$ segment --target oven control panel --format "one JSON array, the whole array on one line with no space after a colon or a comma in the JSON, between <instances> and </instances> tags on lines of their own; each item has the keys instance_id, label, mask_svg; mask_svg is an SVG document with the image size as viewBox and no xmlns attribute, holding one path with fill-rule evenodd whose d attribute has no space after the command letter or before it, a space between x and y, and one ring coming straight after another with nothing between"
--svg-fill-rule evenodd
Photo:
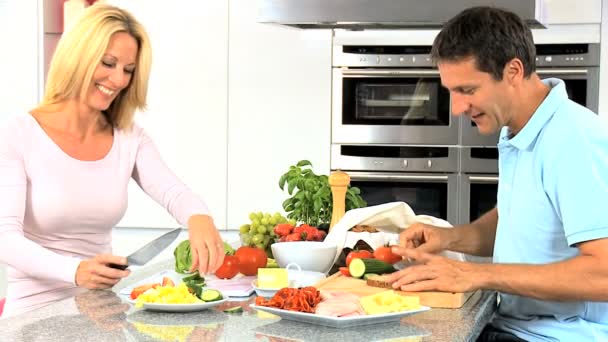
<instances>
[{"instance_id":1,"label":"oven control panel","mask_svg":"<svg viewBox=\"0 0 608 342\"><path fill-rule=\"evenodd\" d=\"M431 46L338 46L334 47L333 67L363 67L410 68L414 67L431 68L436 67L430 57ZM600 50L599 44L536 44L537 53L536 62L537 67L566 66L599 66Z\"/></svg>"}]
</instances>

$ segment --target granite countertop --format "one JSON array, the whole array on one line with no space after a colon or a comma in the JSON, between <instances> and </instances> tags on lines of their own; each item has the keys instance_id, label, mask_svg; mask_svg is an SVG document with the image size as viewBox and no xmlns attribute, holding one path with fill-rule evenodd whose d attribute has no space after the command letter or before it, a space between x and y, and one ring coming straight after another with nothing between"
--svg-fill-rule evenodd
<instances>
[{"instance_id":1,"label":"granite countertop","mask_svg":"<svg viewBox=\"0 0 608 342\"><path fill-rule=\"evenodd\" d=\"M62 300L24 314L0 320L0 341L204 341L379 341L400 338L409 341L474 341L483 328L491 318L496 308L496 296L494 292L480 292L471 297L461 309L435 309L403 318L400 322L387 323L340 329L283 320L275 316L253 310L248 305L254 301L253 297L240 301L229 301L214 309L189 313L162 313L136 309L116 295L123 288L165 269L173 268L173 259L159 263L134 270L131 276L120 283L111 291L86 291L75 297ZM241 305L245 312L237 314L226 314L222 309Z\"/></svg>"}]
</instances>

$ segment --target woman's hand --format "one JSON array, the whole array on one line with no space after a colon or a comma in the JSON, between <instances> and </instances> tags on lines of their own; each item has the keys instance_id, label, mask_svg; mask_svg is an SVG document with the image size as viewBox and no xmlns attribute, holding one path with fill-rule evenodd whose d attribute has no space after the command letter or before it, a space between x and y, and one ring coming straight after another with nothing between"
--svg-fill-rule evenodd
<instances>
[{"instance_id":1,"label":"woman's hand","mask_svg":"<svg viewBox=\"0 0 608 342\"><path fill-rule=\"evenodd\" d=\"M437 253L441 252L447 248L449 229L421 223L414 223L400 233L400 241L399 245L404 248L415 249L422 252L431 253Z\"/></svg>"},{"instance_id":2,"label":"woman's hand","mask_svg":"<svg viewBox=\"0 0 608 342\"><path fill-rule=\"evenodd\" d=\"M100 254L91 259L81 261L77 269L75 279L77 286L89 289L104 289L112 287L122 279L130 274L130 270L121 270L109 267L108 264L127 265L127 261L125 257L118 256L107 254Z\"/></svg>"},{"instance_id":3,"label":"woman's hand","mask_svg":"<svg viewBox=\"0 0 608 342\"><path fill-rule=\"evenodd\" d=\"M204 215L194 215L188 220L189 236L192 258L192 264L190 272L198 270L201 275L215 272L222 264L225 254L223 245L223 241L210 216Z\"/></svg>"}]
</instances>

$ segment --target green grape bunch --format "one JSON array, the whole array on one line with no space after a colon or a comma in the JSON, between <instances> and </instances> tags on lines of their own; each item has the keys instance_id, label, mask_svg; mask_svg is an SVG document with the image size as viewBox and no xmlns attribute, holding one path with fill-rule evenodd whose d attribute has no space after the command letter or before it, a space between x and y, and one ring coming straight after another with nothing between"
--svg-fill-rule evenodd
<instances>
[{"instance_id":1,"label":"green grape bunch","mask_svg":"<svg viewBox=\"0 0 608 342\"><path fill-rule=\"evenodd\" d=\"M256 247L263 249L270 255L271 252L270 245L278 240L278 235L274 232L274 228L277 224L286 223L296 224L293 220L289 220L284 216L277 212L273 214L260 212L253 212L249 214L250 223L241 225L239 229L241 242L243 246Z\"/></svg>"}]
</instances>

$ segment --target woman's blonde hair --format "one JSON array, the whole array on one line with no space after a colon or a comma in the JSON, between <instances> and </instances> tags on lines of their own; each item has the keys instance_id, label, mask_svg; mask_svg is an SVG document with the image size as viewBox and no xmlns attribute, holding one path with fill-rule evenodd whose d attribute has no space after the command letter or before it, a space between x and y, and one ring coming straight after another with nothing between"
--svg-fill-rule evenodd
<instances>
[{"instance_id":1,"label":"woman's blonde hair","mask_svg":"<svg viewBox=\"0 0 608 342\"><path fill-rule=\"evenodd\" d=\"M88 8L70 30L64 33L57 46L49 69L44 97L38 108L43 109L48 106L58 104L69 99L80 98L85 99L94 73L107 49L112 35L118 32L125 32L131 35L138 43L138 54L135 69L129 85L119 93L107 110L103 113L112 125L120 129L130 128L136 109L143 110L146 106L146 98L151 62L151 49L148 36L143 26L127 11L104 3L96 3Z\"/></svg>"}]
</instances>

